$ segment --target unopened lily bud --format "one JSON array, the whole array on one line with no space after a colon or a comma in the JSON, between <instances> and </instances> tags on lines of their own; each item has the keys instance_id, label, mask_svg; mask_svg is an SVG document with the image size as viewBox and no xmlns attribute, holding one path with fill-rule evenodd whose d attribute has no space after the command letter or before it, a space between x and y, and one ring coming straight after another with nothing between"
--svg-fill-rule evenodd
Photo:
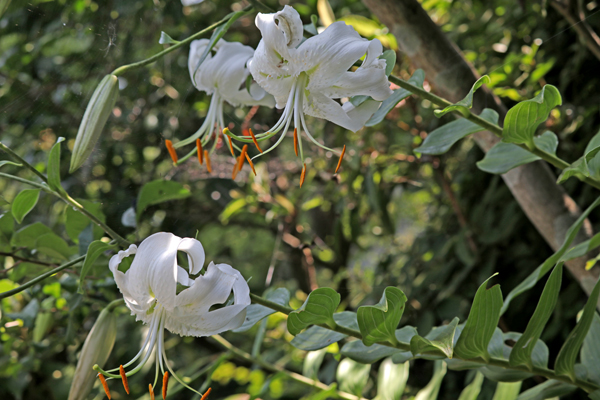
<instances>
[{"instance_id":1,"label":"unopened lily bud","mask_svg":"<svg viewBox=\"0 0 600 400\"><path fill-rule=\"evenodd\" d=\"M114 312L107 307L102 311L88 335L85 341L81 351L70 390L68 400L81 400L85 399L91 390L95 381L97 380L97 373L93 368L96 363L102 368L107 360L112 350L116 337L116 316Z\"/></svg>"},{"instance_id":2,"label":"unopened lily bud","mask_svg":"<svg viewBox=\"0 0 600 400\"><path fill-rule=\"evenodd\" d=\"M104 127L116 101L118 94L118 78L114 75L106 75L96 88L89 102L80 125L75 142L71 159L70 170L71 173L78 169L90 155Z\"/></svg>"}]
</instances>

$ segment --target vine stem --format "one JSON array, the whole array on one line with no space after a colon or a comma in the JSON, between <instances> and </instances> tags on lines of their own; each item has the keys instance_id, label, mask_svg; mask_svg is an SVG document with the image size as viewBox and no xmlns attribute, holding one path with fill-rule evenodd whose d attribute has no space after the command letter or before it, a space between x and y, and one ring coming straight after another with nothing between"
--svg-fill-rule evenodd
<instances>
[{"instance_id":1,"label":"vine stem","mask_svg":"<svg viewBox=\"0 0 600 400\"><path fill-rule=\"evenodd\" d=\"M276 373L283 373L288 377L298 382L323 391L327 391L331 390L331 387L317 380L311 379L301 375L276 366L274 364L268 363L237 348L221 336L219 335L213 335L212 338L214 340L221 346L239 358L256 364L266 370ZM343 391L336 391L337 398L348 400L367 400L363 398Z\"/></svg>"},{"instance_id":2,"label":"vine stem","mask_svg":"<svg viewBox=\"0 0 600 400\"><path fill-rule=\"evenodd\" d=\"M200 31L181 41L158 53L153 56L141 61L116 68L112 73L114 75L119 76L128 71L142 67L152 63L163 57L167 54L185 45L216 28L228 22L231 16L229 15L219 21ZM253 7L251 4L242 9L242 11L250 11Z\"/></svg>"},{"instance_id":3,"label":"vine stem","mask_svg":"<svg viewBox=\"0 0 600 400\"><path fill-rule=\"evenodd\" d=\"M500 367L506 369L515 370L532 373L538 375L551 379L578 386L580 388L589 393L599 389L600 387L594 383L579 379L572 381L568 376L562 375L557 375L553 370L545 368L535 367L531 370L525 366L510 366L508 360L500 359L491 357L488 361L481 358L469 359L459 357L455 355L454 358L466 361L482 364L482 366L489 365ZM250 295L253 302L267 307L279 312L289 315L294 309L281 305L251 293ZM362 340L362 336L359 331L338 325L333 329L325 324L319 324L321 327L351 336ZM403 351L410 351L410 345L405 343L399 342L394 344L387 342L376 342L378 344L399 349Z\"/></svg>"},{"instance_id":4,"label":"vine stem","mask_svg":"<svg viewBox=\"0 0 600 400\"><path fill-rule=\"evenodd\" d=\"M416 86L395 76L389 75L389 81L438 106L444 108L454 104L445 99ZM518 144L516 145L539 157L554 166L562 170L570 166L569 163L552 154L548 153L536 148L531 149L526 144ZM455 109L454 113L484 128L499 137L502 137L503 129L498 125L490 122L484 119L479 116L469 112L468 116L465 116ZM600 190L600 182L588 177L584 177L583 182Z\"/></svg>"}]
</instances>

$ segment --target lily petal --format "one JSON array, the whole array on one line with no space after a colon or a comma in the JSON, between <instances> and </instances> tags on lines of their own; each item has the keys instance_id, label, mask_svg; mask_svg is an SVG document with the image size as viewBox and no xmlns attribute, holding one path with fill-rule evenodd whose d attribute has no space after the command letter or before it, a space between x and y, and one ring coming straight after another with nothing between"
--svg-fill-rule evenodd
<instances>
[{"instance_id":1,"label":"lily petal","mask_svg":"<svg viewBox=\"0 0 600 400\"><path fill-rule=\"evenodd\" d=\"M202 245L199 241L192 238L183 238L180 242L177 249L180 251L185 251L188 255L189 272L193 275L198 274L204 266L205 258L205 253Z\"/></svg>"},{"instance_id":2,"label":"lily petal","mask_svg":"<svg viewBox=\"0 0 600 400\"><path fill-rule=\"evenodd\" d=\"M340 104L328 97L318 92L311 93L306 96L304 104L304 112L308 115L319 118L326 119L344 128L355 132L362 128L370 116L363 121L362 120L365 116L363 112L359 113L353 111L350 115L346 110L351 111L352 109L347 105L345 110ZM379 106L380 102L376 102L376 108L374 104L369 105L374 108L373 114ZM370 111L365 108L360 110Z\"/></svg>"},{"instance_id":3,"label":"lily petal","mask_svg":"<svg viewBox=\"0 0 600 400\"><path fill-rule=\"evenodd\" d=\"M297 11L291 7L286 5L282 11L275 13L268 14L258 13L255 20L255 24L261 32L263 38L259 46L263 45L262 55L267 57L271 64L277 65L290 59L291 53L294 53L296 46L301 43L303 36L303 24Z\"/></svg>"}]
</instances>

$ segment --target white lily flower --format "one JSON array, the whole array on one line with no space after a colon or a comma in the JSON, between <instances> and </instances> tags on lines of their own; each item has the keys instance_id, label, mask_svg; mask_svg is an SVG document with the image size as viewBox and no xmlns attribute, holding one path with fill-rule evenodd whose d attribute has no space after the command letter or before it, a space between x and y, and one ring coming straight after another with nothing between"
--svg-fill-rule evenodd
<instances>
[{"instance_id":1,"label":"white lily flower","mask_svg":"<svg viewBox=\"0 0 600 400\"><path fill-rule=\"evenodd\" d=\"M218 136L225 127L223 112L223 103L226 102L234 106L244 105L249 106L261 105L271 107L275 105L274 98L253 81L248 91L245 84L249 72L246 66L247 61L253 57L254 50L250 47L237 42L228 42L221 40L213 47L214 56L209 52L203 63L199 65L202 56L209 44L209 39L202 39L191 42L188 63L188 67L191 79L196 88L212 96L206 117L200 129L191 136L173 145L168 141L167 146L174 162L181 163L194 154L194 150L180 160L176 158L175 149L193 143L199 138L201 142L197 144L200 154L211 139L215 138L211 153L216 148ZM230 147L232 154L234 150Z\"/></svg>"},{"instance_id":2,"label":"white lily flower","mask_svg":"<svg viewBox=\"0 0 600 400\"><path fill-rule=\"evenodd\" d=\"M295 142L299 143L302 156L301 137L297 130L303 130L311 141L320 147L330 150L318 142L307 129L304 114L328 120L351 131L358 131L378 108L381 102L391 95L390 84L385 73L386 61L378 58L384 52L380 41L361 38L354 28L340 21L330 25L321 33L303 41L303 26L298 12L287 4L282 11L271 14L258 13L255 22L262 34L262 38L248 66L253 77L260 86L275 97L277 108L284 108L281 118L267 133L256 135L257 140L265 140L282 131L281 135L274 146L263 152L267 153L281 142L293 118ZM355 108L349 101L342 105L334 100L359 95L372 97ZM354 72L349 69L364 55L364 61Z\"/></svg>"},{"instance_id":3,"label":"white lily flower","mask_svg":"<svg viewBox=\"0 0 600 400\"><path fill-rule=\"evenodd\" d=\"M156 367L156 378L159 370L168 378L167 370L184 386L194 391L176 375L167 360L164 345L164 329L183 336L209 336L241 326L246 316L246 308L250 303L249 287L240 272L228 265L210 263L204 274L193 279L189 276L201 273L205 259L204 249L200 242L192 238L181 238L169 233L161 232L152 235L144 240L139 247L132 245L125 251L121 251L110 259L109 267L132 315L149 326L148 334L138 354L126 364L112 370L104 371L95 367L98 372L111 378L122 378L127 391L126 377L137 373L148 360L155 349ZM189 272L177 264L177 251L187 252L189 268ZM135 257L129 269L124 273L118 270L119 265L123 259L135 253ZM225 303L233 291L233 303L211 311L212 306ZM138 365L128 371L124 371L140 358ZM187 287L178 293L178 285Z\"/></svg>"}]
</instances>

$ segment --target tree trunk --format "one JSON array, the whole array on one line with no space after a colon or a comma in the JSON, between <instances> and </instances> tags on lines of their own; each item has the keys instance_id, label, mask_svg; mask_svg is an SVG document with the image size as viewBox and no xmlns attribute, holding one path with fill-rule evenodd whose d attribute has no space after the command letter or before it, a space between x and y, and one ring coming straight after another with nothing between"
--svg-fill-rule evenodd
<instances>
[{"instance_id":1,"label":"tree trunk","mask_svg":"<svg viewBox=\"0 0 600 400\"><path fill-rule=\"evenodd\" d=\"M425 71L426 78L436 93L453 102L461 100L469 91L478 76L471 66L462 56L456 45L451 42L431 19L417 0L363 0L363 2L397 39L400 51L410 58L416 67L421 68ZM511 170L502 177L525 213L553 250L557 250L563 243L567 229L581 213L573 199L556 183L556 178L546 163L541 160ZM567 267L587 294L589 295L600 274L600 268L596 267L589 271L584 270L586 258L582 257L566 263ZM500 99L485 88L481 88L475 95L473 111L478 114L483 108L491 108L499 112L501 122L507 111ZM474 134L475 142L486 152L501 139L487 131ZM583 230L575 242L584 240L591 235L591 225L587 220Z\"/></svg>"}]
</instances>

